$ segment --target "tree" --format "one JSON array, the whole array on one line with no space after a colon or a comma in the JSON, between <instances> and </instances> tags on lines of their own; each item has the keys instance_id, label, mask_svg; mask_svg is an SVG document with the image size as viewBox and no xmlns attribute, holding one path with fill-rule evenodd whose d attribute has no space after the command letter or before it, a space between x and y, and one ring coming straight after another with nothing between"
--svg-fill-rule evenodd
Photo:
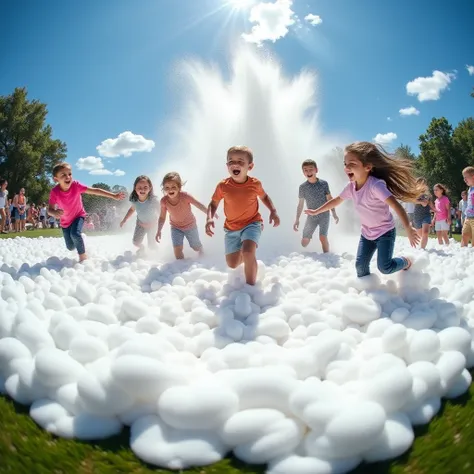
<instances>
[{"instance_id":1,"label":"tree","mask_svg":"<svg viewBox=\"0 0 474 474\"><path fill-rule=\"evenodd\" d=\"M462 168L469 166L474 166L474 118L470 117L459 122L453 133L453 140L455 148L460 156Z\"/></svg>"},{"instance_id":2,"label":"tree","mask_svg":"<svg viewBox=\"0 0 474 474\"><path fill-rule=\"evenodd\" d=\"M433 118L425 134L420 135L420 145L419 168L420 172L428 181L431 186L439 182L445 185L450 189L450 193L452 197L457 197L463 188L461 173L464 161L458 150L454 145L453 134L453 129L445 117L440 118Z\"/></svg>"},{"instance_id":3,"label":"tree","mask_svg":"<svg viewBox=\"0 0 474 474\"><path fill-rule=\"evenodd\" d=\"M102 197L89 194L83 194L83 201L84 207L87 213L91 213L100 211L101 209L105 209L107 205L107 201L109 201L109 199ZM97 188L103 189L107 191L112 191L111 187L105 183L100 182L92 185L92 187Z\"/></svg>"},{"instance_id":4,"label":"tree","mask_svg":"<svg viewBox=\"0 0 474 474\"><path fill-rule=\"evenodd\" d=\"M414 161L417 159L416 155L412 152L411 147L408 145L401 144L395 151L395 156L405 159Z\"/></svg>"},{"instance_id":5,"label":"tree","mask_svg":"<svg viewBox=\"0 0 474 474\"><path fill-rule=\"evenodd\" d=\"M66 157L67 148L65 143L57 139L52 138L53 132L51 126L46 124L47 110L46 105L37 100L28 101L26 88L16 88L12 94L7 96L0 96L0 177L7 179L9 183L9 188L12 193L18 192L20 188L24 187L30 202L46 201L52 183L50 177L54 166Z\"/></svg>"}]
</instances>

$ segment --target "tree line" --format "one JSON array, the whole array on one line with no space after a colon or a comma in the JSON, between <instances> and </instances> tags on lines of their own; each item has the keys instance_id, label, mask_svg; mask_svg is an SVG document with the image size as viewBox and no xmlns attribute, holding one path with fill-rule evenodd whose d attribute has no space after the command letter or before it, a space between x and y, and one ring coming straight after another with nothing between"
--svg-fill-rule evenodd
<instances>
[{"instance_id":1,"label":"tree line","mask_svg":"<svg viewBox=\"0 0 474 474\"><path fill-rule=\"evenodd\" d=\"M52 127L47 122L47 106L39 101L27 99L27 88L17 88L10 95L0 96L0 178L7 180L10 194L17 193L21 188L25 188L29 202L39 203L47 202L50 190L54 183L52 179L52 169L58 163L66 159L67 153L66 143L53 137ZM84 203L88 212L101 205L103 197L85 195ZM95 186L110 190L109 186L104 183L97 183ZM119 186L120 190L124 188Z\"/></svg>"},{"instance_id":2,"label":"tree line","mask_svg":"<svg viewBox=\"0 0 474 474\"><path fill-rule=\"evenodd\" d=\"M426 178L431 187L437 183L442 183L448 187L452 201L457 202L460 198L461 191L466 189L461 170L468 166L474 166L474 117L469 117L459 122L454 129L445 117L432 119L425 133L421 134L419 138L420 153L417 157L408 145L402 145L396 149L395 154L403 158L409 159L414 161L417 174Z\"/></svg>"},{"instance_id":3,"label":"tree line","mask_svg":"<svg viewBox=\"0 0 474 474\"><path fill-rule=\"evenodd\" d=\"M8 180L10 192L17 193L22 186L26 189L30 202L46 202L53 182L51 177L53 167L68 156L66 143L54 138L52 127L46 123L47 113L47 106L39 100L28 100L26 88L16 88L12 94L0 97L0 177ZM426 177L431 187L438 182L445 184L450 189L451 199L456 199L465 187L461 173L463 168L470 165L474 167L474 117L463 119L454 129L445 117L433 118L427 130L419 138L420 153L417 157L407 145L402 145L395 150L397 155L414 161L417 174ZM101 197L85 195L84 200L86 211L91 212L104 204ZM111 188L104 183L96 183L94 186L109 190L119 191L125 189L120 186Z\"/></svg>"}]
</instances>

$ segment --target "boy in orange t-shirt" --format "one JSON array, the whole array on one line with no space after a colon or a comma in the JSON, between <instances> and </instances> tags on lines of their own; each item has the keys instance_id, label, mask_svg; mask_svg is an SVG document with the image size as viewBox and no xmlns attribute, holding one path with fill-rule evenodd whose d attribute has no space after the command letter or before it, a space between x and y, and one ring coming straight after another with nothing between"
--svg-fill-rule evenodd
<instances>
[{"instance_id":1,"label":"boy in orange t-shirt","mask_svg":"<svg viewBox=\"0 0 474 474\"><path fill-rule=\"evenodd\" d=\"M253 167L253 153L249 148L242 146L230 147L227 153L227 166L230 177L223 180L218 184L208 208L206 227L206 234L210 236L214 234L212 230L214 226L214 216L220 201L224 199L224 211L226 218L224 225L225 235L225 248L227 265L231 268L237 268L243 261L245 275L247 284L254 285L256 281L257 271L256 250L263 226L262 218L259 212L258 196L270 211L269 222L275 227L280 224L280 219L270 198L264 190L260 181L253 177L249 177L248 173Z\"/></svg>"}]
</instances>

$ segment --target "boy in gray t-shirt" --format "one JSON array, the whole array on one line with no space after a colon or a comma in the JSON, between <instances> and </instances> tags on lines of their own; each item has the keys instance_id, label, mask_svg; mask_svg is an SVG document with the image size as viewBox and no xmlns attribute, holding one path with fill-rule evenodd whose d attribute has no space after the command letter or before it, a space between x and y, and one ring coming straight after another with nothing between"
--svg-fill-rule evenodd
<instances>
[{"instance_id":1,"label":"boy in gray t-shirt","mask_svg":"<svg viewBox=\"0 0 474 474\"><path fill-rule=\"evenodd\" d=\"M299 221L305 202L308 209L317 209L332 198L327 181L317 178L318 169L315 160L305 160L302 164L302 170L307 179L305 183L301 184L299 188L299 200L297 210L296 220L293 227L295 231L299 231ZM329 252L329 244L327 236L329 225L329 211L315 216L308 216L303 230L303 234L301 244L304 248L308 246L317 227L319 226L319 237L322 247L324 253ZM331 212L337 224L339 220L334 208Z\"/></svg>"}]
</instances>

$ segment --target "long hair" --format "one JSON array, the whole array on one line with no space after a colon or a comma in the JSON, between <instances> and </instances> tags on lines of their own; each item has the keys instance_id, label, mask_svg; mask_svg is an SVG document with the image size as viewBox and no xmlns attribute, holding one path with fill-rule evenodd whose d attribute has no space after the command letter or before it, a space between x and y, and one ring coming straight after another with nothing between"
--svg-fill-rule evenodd
<instances>
[{"instance_id":1,"label":"long hair","mask_svg":"<svg viewBox=\"0 0 474 474\"><path fill-rule=\"evenodd\" d=\"M376 178L384 180L389 190L396 199L406 202L416 202L417 198L421 195L426 187L422 184L417 182L413 172L413 164L411 160L398 158L388 153L381 145L368 142L355 142L345 147L345 151L356 155L364 166L371 165L372 167L370 174Z\"/></svg>"},{"instance_id":2,"label":"long hair","mask_svg":"<svg viewBox=\"0 0 474 474\"><path fill-rule=\"evenodd\" d=\"M150 178L148 176L144 175L139 175L135 180L132 193L130 195L129 199L131 202L135 202L139 200L138 195L135 189L137 184L141 181L143 180L147 181L147 182L150 187L150 191L148 195L147 199L150 199L154 197L153 185Z\"/></svg>"},{"instance_id":3,"label":"long hair","mask_svg":"<svg viewBox=\"0 0 474 474\"><path fill-rule=\"evenodd\" d=\"M438 187L442 192L443 195L446 196L449 194L449 189L444 185L440 183L436 183L434 186L434 187Z\"/></svg>"}]
</instances>

